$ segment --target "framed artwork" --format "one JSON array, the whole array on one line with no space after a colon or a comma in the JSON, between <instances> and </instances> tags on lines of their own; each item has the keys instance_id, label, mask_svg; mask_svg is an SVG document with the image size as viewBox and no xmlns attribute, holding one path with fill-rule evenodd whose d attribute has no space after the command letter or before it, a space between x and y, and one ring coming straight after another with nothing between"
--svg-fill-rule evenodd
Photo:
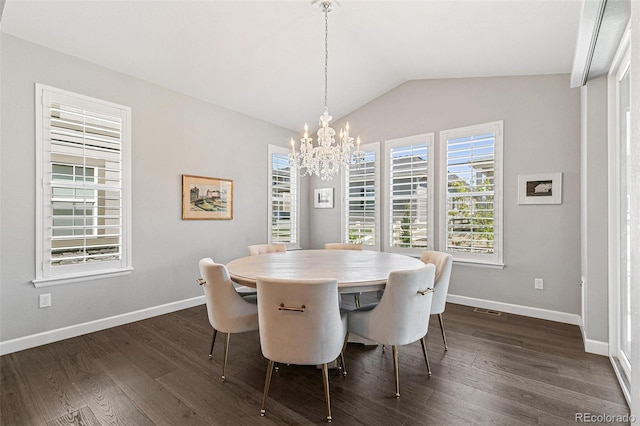
<instances>
[{"instance_id":1,"label":"framed artwork","mask_svg":"<svg viewBox=\"0 0 640 426\"><path fill-rule=\"evenodd\" d=\"M545 173L543 174L518 175L518 204L562 204L562 173Z\"/></svg>"},{"instance_id":2,"label":"framed artwork","mask_svg":"<svg viewBox=\"0 0 640 426\"><path fill-rule=\"evenodd\" d=\"M182 220L229 220L233 219L233 180L198 176L182 175Z\"/></svg>"},{"instance_id":3,"label":"framed artwork","mask_svg":"<svg viewBox=\"0 0 640 426\"><path fill-rule=\"evenodd\" d=\"M319 188L314 190L314 208L333 208L334 206L333 188Z\"/></svg>"}]
</instances>

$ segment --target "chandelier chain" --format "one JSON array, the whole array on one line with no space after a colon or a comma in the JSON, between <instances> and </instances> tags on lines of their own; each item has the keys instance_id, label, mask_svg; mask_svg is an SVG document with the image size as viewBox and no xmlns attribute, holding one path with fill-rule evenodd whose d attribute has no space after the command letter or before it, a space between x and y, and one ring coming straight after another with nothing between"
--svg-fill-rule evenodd
<instances>
[{"instance_id":1,"label":"chandelier chain","mask_svg":"<svg viewBox=\"0 0 640 426\"><path fill-rule=\"evenodd\" d=\"M324 70L325 76L325 81L324 102L324 109L328 111L328 16L329 8L326 4L324 8L325 20L325 66Z\"/></svg>"}]
</instances>

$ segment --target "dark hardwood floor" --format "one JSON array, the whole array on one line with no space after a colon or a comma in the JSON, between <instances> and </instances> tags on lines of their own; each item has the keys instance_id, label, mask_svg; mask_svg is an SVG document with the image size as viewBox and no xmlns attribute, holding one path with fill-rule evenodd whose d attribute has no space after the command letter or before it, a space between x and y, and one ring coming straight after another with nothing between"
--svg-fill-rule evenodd
<instances>
[{"instance_id":1,"label":"dark hardwood floor","mask_svg":"<svg viewBox=\"0 0 640 426\"><path fill-rule=\"evenodd\" d=\"M226 425L321 424L326 422L321 372L316 367L284 366L273 376L265 418L259 415L267 361L261 356L258 332L232 335L226 381L220 380L224 335L218 335L213 360L208 359L211 331L204 305L193 308L23 351L1 357L1 425ZM449 304L444 315L449 349L445 353L436 317L432 318L427 344L433 376L428 379L419 342L399 349L401 398L395 399L392 352L379 347L350 344L346 350L347 378L334 371L330 373L331 398L334 424L398 425L461 424L515 425L526 424L565 425L575 423L576 413L624 415L628 410L608 358L584 353L579 327L507 314L499 316L475 312L472 308Z\"/></svg>"}]
</instances>

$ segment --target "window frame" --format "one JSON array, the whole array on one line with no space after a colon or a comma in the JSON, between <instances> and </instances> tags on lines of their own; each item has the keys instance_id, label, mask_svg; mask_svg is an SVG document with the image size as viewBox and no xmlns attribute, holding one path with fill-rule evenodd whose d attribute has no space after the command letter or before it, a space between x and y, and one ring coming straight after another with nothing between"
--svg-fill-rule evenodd
<instances>
[{"instance_id":1,"label":"window frame","mask_svg":"<svg viewBox=\"0 0 640 426\"><path fill-rule=\"evenodd\" d=\"M435 247L434 240L435 236L434 217L434 210L435 188L437 188L435 181L434 136L434 132L393 139L385 141L384 148L384 170L383 174L384 178L383 223L382 242L381 246L383 251L419 257L424 250L431 250ZM392 208L391 185L391 149L404 146L418 145L421 144L426 144L427 154L427 234L427 247L411 248L394 247L391 243L393 232L391 229Z\"/></svg>"},{"instance_id":2,"label":"window frame","mask_svg":"<svg viewBox=\"0 0 640 426\"><path fill-rule=\"evenodd\" d=\"M381 229L380 225L381 221L380 202L381 198L380 181L380 166L381 162L380 153L380 142L371 142L360 146L361 152L373 152L375 156L374 167L373 165L374 175L374 204L375 208L374 219L374 223L375 229L374 234L375 244L371 245L363 244L363 250L370 250L379 251L381 246ZM350 175L349 170L345 170L342 174L342 191L343 193L341 211L341 238L343 243L349 243L349 207L350 195L349 191Z\"/></svg>"},{"instance_id":3,"label":"window frame","mask_svg":"<svg viewBox=\"0 0 640 426\"><path fill-rule=\"evenodd\" d=\"M268 213L268 231L267 240L269 244L273 243L272 235L273 229L273 211L272 194L273 164L273 155L279 155L289 158L290 150L284 147L268 144L268 177L267 181ZM291 174L295 179L295 199L292 196L291 203L295 203L295 214L292 216L295 222L291 228L295 233L295 240L290 242L285 243L288 250L296 249L300 249L300 174L296 167L291 167Z\"/></svg>"},{"instance_id":4,"label":"window frame","mask_svg":"<svg viewBox=\"0 0 640 426\"><path fill-rule=\"evenodd\" d=\"M439 159L440 177L440 207L439 211L440 231L439 245L440 251L447 252L453 255L454 262L459 262L488 265L489 266L504 267L503 258L504 241L503 236L503 172L504 168L503 157L503 120L484 123L440 131L439 142L440 155ZM448 140L478 135L488 133L494 133L494 159L493 163L494 179L494 254L463 253L447 251L447 220L448 214L447 205L448 183L447 175L448 171L447 162Z\"/></svg>"},{"instance_id":5,"label":"window frame","mask_svg":"<svg viewBox=\"0 0 640 426\"><path fill-rule=\"evenodd\" d=\"M133 269L132 263L131 198L131 108L126 106L37 83L35 83L36 169L36 252L35 277L32 281L35 287L41 287L79 282L130 274ZM52 181L54 160L50 156L50 134L45 128L50 118L49 107L44 104L49 98L61 100L70 105L120 117L121 121L120 153L121 175L121 223L122 229L120 233L121 253L119 260L85 263L81 265L64 265L69 267L54 267L44 264L50 261L50 255L52 236L46 233L53 223L53 215L47 215L47 207L52 205L52 185L47 180Z\"/></svg>"},{"instance_id":6,"label":"window frame","mask_svg":"<svg viewBox=\"0 0 640 426\"><path fill-rule=\"evenodd\" d=\"M631 251L632 235L631 225L635 207L630 200L632 177L630 171L633 167L631 156L632 147L631 112L627 111L628 117L622 120L623 115L620 109L621 92L620 83L626 74L633 80L632 67L636 65L631 58L630 31L627 27L618 46L607 76L608 132L608 245L609 258L608 262L609 354L613 367L626 399L630 400L629 378L634 374L633 357L633 332L633 318L629 319L633 308L630 292L633 285L632 276ZM630 348L625 347L624 331L628 335ZM621 121L627 125L625 133L621 132ZM623 141L626 148L622 148Z\"/></svg>"}]
</instances>

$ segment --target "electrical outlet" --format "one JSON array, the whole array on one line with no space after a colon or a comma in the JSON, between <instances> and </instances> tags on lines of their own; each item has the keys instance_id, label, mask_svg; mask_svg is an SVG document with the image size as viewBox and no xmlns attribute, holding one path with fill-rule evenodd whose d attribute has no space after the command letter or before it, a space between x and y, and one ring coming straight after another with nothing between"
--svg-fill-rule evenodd
<instances>
[{"instance_id":1,"label":"electrical outlet","mask_svg":"<svg viewBox=\"0 0 640 426\"><path fill-rule=\"evenodd\" d=\"M51 305L51 294L42 294L40 295L39 296L39 307L42 308L50 307Z\"/></svg>"},{"instance_id":2,"label":"electrical outlet","mask_svg":"<svg viewBox=\"0 0 640 426\"><path fill-rule=\"evenodd\" d=\"M541 290L544 288L543 279L539 278L535 278L537 279L534 279L534 285L535 289Z\"/></svg>"}]
</instances>

